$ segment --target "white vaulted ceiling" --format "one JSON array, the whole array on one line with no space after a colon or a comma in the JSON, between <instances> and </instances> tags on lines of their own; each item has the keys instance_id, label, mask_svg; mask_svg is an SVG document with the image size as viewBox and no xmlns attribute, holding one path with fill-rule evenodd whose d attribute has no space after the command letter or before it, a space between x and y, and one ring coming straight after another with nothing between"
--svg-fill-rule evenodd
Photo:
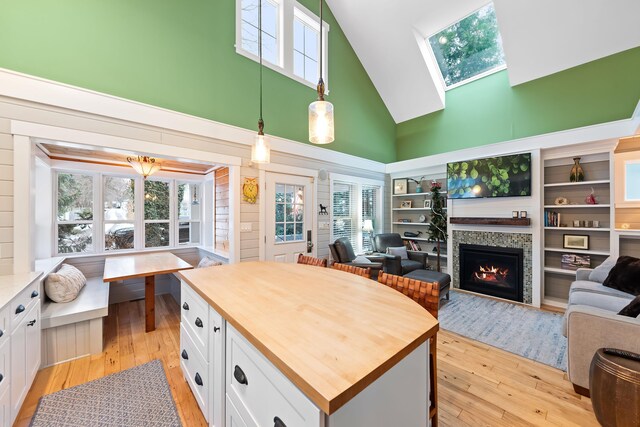
<instances>
[{"instance_id":1,"label":"white vaulted ceiling","mask_svg":"<svg viewBox=\"0 0 640 427\"><path fill-rule=\"evenodd\" d=\"M443 109L445 105L444 89L437 66L424 39L488 3L486 0L327 0L328 4L373 82L394 119L398 123ZM510 84L516 85L542 77L635 47L640 46L640 0L495 0L494 4L503 41Z\"/></svg>"}]
</instances>

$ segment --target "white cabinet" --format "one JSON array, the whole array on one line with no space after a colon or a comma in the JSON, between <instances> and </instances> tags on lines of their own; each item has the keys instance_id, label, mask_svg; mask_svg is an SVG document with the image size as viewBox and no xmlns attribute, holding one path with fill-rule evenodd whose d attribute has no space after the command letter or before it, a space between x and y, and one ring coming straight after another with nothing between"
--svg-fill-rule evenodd
<instances>
[{"instance_id":1,"label":"white cabinet","mask_svg":"<svg viewBox=\"0 0 640 427\"><path fill-rule=\"evenodd\" d=\"M11 337L11 415L14 421L17 415L40 365L40 304L39 299L29 304L28 309L20 322L13 331Z\"/></svg>"},{"instance_id":2,"label":"white cabinet","mask_svg":"<svg viewBox=\"0 0 640 427\"><path fill-rule=\"evenodd\" d=\"M10 409L11 405L10 400L10 391L9 387L5 387L4 391L0 391L0 426L11 426L11 413Z\"/></svg>"},{"instance_id":3,"label":"white cabinet","mask_svg":"<svg viewBox=\"0 0 640 427\"><path fill-rule=\"evenodd\" d=\"M201 297L184 282L181 286L181 310L180 347L181 366L183 374L191 389L205 418L211 426L224 426L224 369L223 365L224 339L224 326L222 317Z\"/></svg>"}]
</instances>

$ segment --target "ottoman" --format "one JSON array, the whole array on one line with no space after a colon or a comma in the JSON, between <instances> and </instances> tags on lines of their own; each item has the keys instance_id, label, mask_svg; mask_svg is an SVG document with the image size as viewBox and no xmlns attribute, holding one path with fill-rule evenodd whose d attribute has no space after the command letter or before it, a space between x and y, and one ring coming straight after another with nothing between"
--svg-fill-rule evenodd
<instances>
[{"instance_id":1,"label":"ottoman","mask_svg":"<svg viewBox=\"0 0 640 427\"><path fill-rule=\"evenodd\" d=\"M446 295L446 299L449 300L449 294L451 281L451 277L449 274L437 272L438 271L418 269L411 272L403 276L405 277L426 282L437 282L439 285L440 298Z\"/></svg>"}]
</instances>

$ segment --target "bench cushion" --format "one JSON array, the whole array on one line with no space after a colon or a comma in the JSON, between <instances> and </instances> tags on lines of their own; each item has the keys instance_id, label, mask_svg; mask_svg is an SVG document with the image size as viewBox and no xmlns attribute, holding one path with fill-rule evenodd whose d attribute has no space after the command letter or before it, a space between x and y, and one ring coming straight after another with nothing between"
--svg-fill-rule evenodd
<instances>
[{"instance_id":1,"label":"bench cushion","mask_svg":"<svg viewBox=\"0 0 640 427\"><path fill-rule=\"evenodd\" d=\"M108 315L109 293L109 283L103 283L101 276L100 277L88 278L85 286L80 292L75 300L65 303L56 303L51 301L47 301L43 303L41 316L42 328L45 329L64 325L106 316Z\"/></svg>"}]
</instances>

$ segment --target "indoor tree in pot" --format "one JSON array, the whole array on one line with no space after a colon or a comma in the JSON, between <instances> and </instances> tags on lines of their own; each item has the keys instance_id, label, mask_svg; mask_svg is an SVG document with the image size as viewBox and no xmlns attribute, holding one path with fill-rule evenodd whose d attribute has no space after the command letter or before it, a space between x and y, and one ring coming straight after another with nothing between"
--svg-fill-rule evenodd
<instances>
[{"instance_id":1,"label":"indoor tree in pot","mask_svg":"<svg viewBox=\"0 0 640 427\"><path fill-rule=\"evenodd\" d=\"M435 180L433 180L430 187L431 195L431 216L428 230L430 239L435 240L436 242L437 254L437 271L441 272L441 261L440 257L441 253L441 242L446 241L447 237L447 218L443 208L444 208L444 199L441 193L441 183Z\"/></svg>"}]
</instances>

